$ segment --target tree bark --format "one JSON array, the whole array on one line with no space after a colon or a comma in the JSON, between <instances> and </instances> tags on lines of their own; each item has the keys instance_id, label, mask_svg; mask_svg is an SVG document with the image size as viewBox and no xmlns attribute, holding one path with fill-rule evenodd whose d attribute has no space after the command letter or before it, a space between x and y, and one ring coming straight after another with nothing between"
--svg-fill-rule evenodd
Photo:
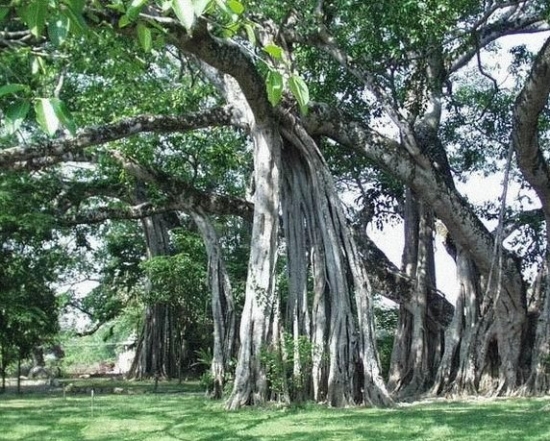
<instances>
[{"instance_id":1,"label":"tree bark","mask_svg":"<svg viewBox=\"0 0 550 441\"><path fill-rule=\"evenodd\" d=\"M437 394L477 394L476 372L477 366L475 343L477 336L478 324L480 320L480 306L482 295L479 280L479 274L474 263L465 250L459 248L453 251L457 267L457 277L459 284L458 293L455 308L455 316L445 334L445 350L436 377L432 391Z\"/></svg>"},{"instance_id":2,"label":"tree bark","mask_svg":"<svg viewBox=\"0 0 550 441\"><path fill-rule=\"evenodd\" d=\"M139 338L135 357L129 375L137 379L166 377L167 378L180 378L182 366L185 357L184 338L184 330L180 324L178 307L169 301L159 301L146 305L143 327ZM155 215L142 220L146 241L148 258L170 255L170 243L167 222L163 215ZM150 281L147 289L154 289Z\"/></svg>"},{"instance_id":3,"label":"tree bark","mask_svg":"<svg viewBox=\"0 0 550 441\"><path fill-rule=\"evenodd\" d=\"M293 173L300 177L300 190L305 193L311 192L303 206L309 215L292 220L299 225L306 225L313 233L308 237L319 241L315 255L324 258L323 264L326 276L326 285L330 291L327 325L328 340L327 344L328 354L327 402L332 406L339 407L361 403L380 405L390 404L391 400L381 378L378 358L374 340L374 326L371 293L371 287L345 216L328 168L314 141L294 118L288 115L281 130L288 143L284 151L288 156L284 163ZM319 281L319 287L315 294L318 301L322 301L322 287L325 282L324 278ZM315 316L323 319L323 309L317 309ZM315 328L317 337L324 333L320 329Z\"/></svg>"},{"instance_id":4,"label":"tree bark","mask_svg":"<svg viewBox=\"0 0 550 441\"><path fill-rule=\"evenodd\" d=\"M261 362L261 352L269 342L270 332L269 322L272 318L275 292L274 279L277 250L278 216L280 201L280 190L279 186L281 138L275 126L271 124L256 122L252 128L251 135L254 145L254 182L255 186L254 201L254 214L251 241L251 246L245 295L245 303L241 319L240 332L240 347L233 391L226 404L226 409L235 410L247 404L262 404L267 398L267 381L265 369Z\"/></svg>"},{"instance_id":5,"label":"tree bark","mask_svg":"<svg viewBox=\"0 0 550 441\"><path fill-rule=\"evenodd\" d=\"M541 290L542 298L539 304L540 308L535 309L537 318L536 323L535 339L531 355L530 374L526 381L524 386L521 391L524 395L546 395L550 389L550 285L548 282L548 272L550 268L550 249L546 250L547 255L544 263L546 267L544 276L543 287ZM549 237L549 229L547 220L547 237Z\"/></svg>"},{"instance_id":6,"label":"tree bark","mask_svg":"<svg viewBox=\"0 0 550 441\"><path fill-rule=\"evenodd\" d=\"M359 124L340 118L329 109L322 110L331 113L330 119L324 117L321 125L310 119L309 132L328 135L342 144L355 148L360 145L366 155L407 184L433 209L436 216L443 221L456 245L468 250L469 255L474 261L480 273L487 280L491 273L491 291L487 295L487 301L493 311L488 313L484 320L487 337L480 350L483 356L487 355L489 350L497 350L501 361L498 371L499 381L494 383L492 393L511 393L517 386L523 331L526 317L525 300L525 287L520 269L512 255L503 250L503 256L495 267L494 250L494 237L483 225L468 203L458 193L433 167L420 165L395 142L366 130ZM498 318L498 324L491 323Z\"/></svg>"},{"instance_id":7,"label":"tree bark","mask_svg":"<svg viewBox=\"0 0 550 441\"><path fill-rule=\"evenodd\" d=\"M308 248L312 241L304 230L312 224L311 213L311 195L309 191L309 182L305 181L302 173L297 172L296 167L289 163L287 146L283 151L283 173L282 198L283 227L287 253L288 297L286 304L286 311L285 326L291 330L292 336L293 365L292 374L292 400L297 401L303 401L306 397L312 373L306 372L308 360L303 359L305 355L299 350L305 339L310 342L311 322L307 296L308 286Z\"/></svg>"},{"instance_id":8,"label":"tree bark","mask_svg":"<svg viewBox=\"0 0 550 441\"><path fill-rule=\"evenodd\" d=\"M433 244L433 216L430 209L413 195L409 188L406 193L405 210L405 248L403 258L403 271L416 281L410 301L406 304L400 304L399 319L394 341L388 386L392 392L402 397L414 396L425 391L431 384L440 359L442 346L442 335L440 327L428 327L428 294L429 286L435 286L435 266Z\"/></svg>"},{"instance_id":9,"label":"tree bark","mask_svg":"<svg viewBox=\"0 0 550 441\"><path fill-rule=\"evenodd\" d=\"M214 381L212 393L212 398L222 398L229 363L233 355L235 344L235 315L233 298L231 286L223 258L218 236L214 227L203 212L194 211L191 215L201 234L206 247L208 258L208 277L211 294L211 302L213 322L213 354L211 368L211 373Z\"/></svg>"},{"instance_id":10,"label":"tree bark","mask_svg":"<svg viewBox=\"0 0 550 441\"><path fill-rule=\"evenodd\" d=\"M550 37L538 53L530 73L515 103L513 117L512 143L520 170L535 191L542 205L546 224L546 242L550 237L550 167L540 146L539 133L539 122L540 116L547 103L550 92ZM533 349L531 359L531 372L522 393L532 393L539 394L550 391L549 346L550 331L549 296L549 285L547 280L543 289L544 299L537 322L535 343ZM550 248L547 244L545 260L546 275L550 269Z\"/></svg>"}]
</instances>

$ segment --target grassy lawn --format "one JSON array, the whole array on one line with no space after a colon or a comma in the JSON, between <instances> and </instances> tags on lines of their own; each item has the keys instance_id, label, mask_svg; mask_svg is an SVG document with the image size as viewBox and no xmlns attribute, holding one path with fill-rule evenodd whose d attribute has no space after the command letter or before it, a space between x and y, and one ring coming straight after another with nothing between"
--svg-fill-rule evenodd
<instances>
[{"instance_id":1,"label":"grassy lawn","mask_svg":"<svg viewBox=\"0 0 550 441\"><path fill-rule=\"evenodd\" d=\"M163 384L158 393L151 393L151 388L136 382L121 394L95 394L93 409L90 394L34 393L20 396L9 394L0 396L0 440L102 440L151 440L155 441L180 440L272 440L277 439L308 440L473 440L477 441L506 440L550 440L550 397L542 399L513 399L492 401L424 403L383 410L365 408L337 410L311 404L302 408L282 409L275 408L246 410L230 413L224 412L222 403L211 401L198 394L196 385L185 385L179 388L175 385Z\"/></svg>"}]
</instances>

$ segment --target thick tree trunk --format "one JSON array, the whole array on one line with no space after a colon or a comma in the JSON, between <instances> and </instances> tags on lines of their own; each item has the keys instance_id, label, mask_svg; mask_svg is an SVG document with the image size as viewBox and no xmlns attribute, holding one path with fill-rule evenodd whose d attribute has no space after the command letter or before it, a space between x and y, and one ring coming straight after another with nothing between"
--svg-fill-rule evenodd
<instances>
[{"instance_id":1,"label":"thick tree trunk","mask_svg":"<svg viewBox=\"0 0 550 441\"><path fill-rule=\"evenodd\" d=\"M550 389L550 283L548 283L548 276L550 269L550 247L547 247L545 261L544 263L545 267L538 278L539 286L534 286L535 294L538 298L533 299L534 303L530 309L536 318L535 332L535 336L530 358L530 373L521 391L525 395L542 395L547 394ZM547 237L549 237L550 224L549 219L546 220L547 230Z\"/></svg>"},{"instance_id":2,"label":"thick tree trunk","mask_svg":"<svg viewBox=\"0 0 550 441\"><path fill-rule=\"evenodd\" d=\"M217 233L205 214L198 211L190 214L199 229L206 247L208 258L208 277L211 293L211 302L213 322L213 353L211 371L214 383L212 393L212 398L222 398L228 367L235 345L235 315L232 291L230 281L225 266Z\"/></svg>"},{"instance_id":3,"label":"thick tree trunk","mask_svg":"<svg viewBox=\"0 0 550 441\"><path fill-rule=\"evenodd\" d=\"M314 322L315 339L328 334L328 353L327 401L329 405L338 407L362 403L385 405L391 402L380 375L379 363L374 340L371 288L350 230L328 168L315 143L294 119L290 118L285 124L282 133L289 142L285 149L285 175L298 177L299 187L293 190L302 192L302 209L305 214L298 217L285 217L297 225L294 231L305 228L310 231L309 239L319 241L313 245L315 261L324 267L324 274L320 281L314 281L316 288L316 302L313 318L324 320L323 295L325 282L330 293L325 330ZM321 373L316 366L315 381L316 396L322 390L318 382ZM290 267L289 276L299 271ZM289 254L299 252L289 248ZM302 251L302 260L306 259Z\"/></svg>"},{"instance_id":4,"label":"thick tree trunk","mask_svg":"<svg viewBox=\"0 0 550 441\"><path fill-rule=\"evenodd\" d=\"M413 195L412 191L408 189L406 194L405 209L405 248L403 258L403 271L415 281L410 301L400 305L399 321L395 336L390 369L388 388L399 396L412 396L425 391L432 381L439 362L442 345L442 332L440 327L428 327L428 292L430 286L435 286L435 268L433 244L433 216L430 209Z\"/></svg>"},{"instance_id":5,"label":"thick tree trunk","mask_svg":"<svg viewBox=\"0 0 550 441\"><path fill-rule=\"evenodd\" d=\"M308 243L311 243L304 231L304 221L311 205L311 200L304 204L304 199L312 196L307 192L308 183L302 181L303 176L299 175L283 160L284 168L284 176L282 188L282 204L284 235L286 239L288 279L289 284L286 310L285 327L291 330L292 336L292 358L293 364L291 384L291 398L295 401L302 401L306 398L311 380L311 372L307 372L309 361L301 349L304 342L310 340L310 314L307 296L308 287L307 283L308 273ZM311 218L306 222L311 225Z\"/></svg>"},{"instance_id":6,"label":"thick tree trunk","mask_svg":"<svg viewBox=\"0 0 550 441\"><path fill-rule=\"evenodd\" d=\"M330 405L337 407L355 404L358 387L356 375L358 356L357 335L352 314L346 264L343 253L338 226L338 215L332 211L327 193L326 184L323 179L318 179L315 173L317 163L310 163L290 144L284 148L284 175L287 179L285 197L284 210L285 232L288 237L287 244L290 289L302 293L305 289L304 265L307 260L305 241L306 236L313 241L317 267L314 275L321 275L321 279L314 281L316 287L315 319L319 318L322 323L314 323L316 344L322 348L326 343L328 351L327 400ZM329 308L330 314L325 318L324 295L325 286L330 287ZM316 360L317 396L321 387L317 381L321 375L318 359ZM291 307L297 293L290 294ZM328 342L318 340L328 335ZM295 316L291 317L291 327ZM324 273L318 273L321 267Z\"/></svg>"},{"instance_id":7,"label":"thick tree trunk","mask_svg":"<svg viewBox=\"0 0 550 441\"><path fill-rule=\"evenodd\" d=\"M438 371L433 391L437 393L462 395L476 393L495 395L509 394L517 390L520 368L519 364L525 327L525 306L519 293L524 292L515 286L508 287L503 285L502 279L496 273L491 284L486 283L467 251L458 246L456 252L457 272L460 285L455 312L455 316L446 334L445 349L441 365Z\"/></svg>"},{"instance_id":8,"label":"thick tree trunk","mask_svg":"<svg viewBox=\"0 0 550 441\"><path fill-rule=\"evenodd\" d=\"M546 156L540 146L540 129L539 122L542 112L547 109L550 90L550 38L548 38L538 53L528 78L514 105L512 143L520 170L537 194L541 203L545 218L546 226L546 242L550 240L550 167ZM534 345L531 356L531 371L523 392L539 394L546 393L550 390L550 285L546 279L544 288L541 292L544 296L544 300L540 304ZM545 260L547 280L550 267L550 248L547 244Z\"/></svg>"},{"instance_id":9,"label":"thick tree trunk","mask_svg":"<svg viewBox=\"0 0 550 441\"><path fill-rule=\"evenodd\" d=\"M281 139L275 127L267 124L262 125L254 124L251 134L254 145L254 182L255 186L254 201L254 213L244 308L242 313L240 329L240 346L233 390L226 404L226 408L232 410L237 409L247 404L261 404L267 399L268 387L265 369L261 362L261 352L269 342L273 312L275 290L274 279L277 249L278 220L280 193L279 184Z\"/></svg>"},{"instance_id":10,"label":"thick tree trunk","mask_svg":"<svg viewBox=\"0 0 550 441\"><path fill-rule=\"evenodd\" d=\"M457 277L459 285L454 317L445 334L445 349L441 363L438 370L432 391L438 394L473 394L477 393L476 376L476 357L474 341L477 337L477 330L480 317L480 301L482 297L479 282L479 274L473 262L465 250L458 248L454 253L457 267Z\"/></svg>"},{"instance_id":11,"label":"thick tree trunk","mask_svg":"<svg viewBox=\"0 0 550 441\"><path fill-rule=\"evenodd\" d=\"M137 346L135 357L128 375L132 378L140 379L153 378L180 378L181 376L186 355L185 341L184 337L185 329L181 327L180 314L177 307L168 303L157 302L146 307L144 322Z\"/></svg>"},{"instance_id":12,"label":"thick tree trunk","mask_svg":"<svg viewBox=\"0 0 550 441\"><path fill-rule=\"evenodd\" d=\"M138 343L135 357L128 376L139 379L164 377L169 378L179 378L181 374L185 356L184 337L184 330L179 319L180 312L178 307L168 301L161 301L146 305L145 315L141 334ZM170 246L167 222L163 215L154 215L143 220L142 222L145 234L148 257L165 256L170 254ZM150 282L148 290L155 289Z\"/></svg>"}]
</instances>

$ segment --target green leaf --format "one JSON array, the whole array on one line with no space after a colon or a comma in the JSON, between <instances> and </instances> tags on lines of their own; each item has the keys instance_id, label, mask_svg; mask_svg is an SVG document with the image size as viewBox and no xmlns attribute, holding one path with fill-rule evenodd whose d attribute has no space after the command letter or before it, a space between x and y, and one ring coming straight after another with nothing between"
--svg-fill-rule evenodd
<instances>
[{"instance_id":1,"label":"green leaf","mask_svg":"<svg viewBox=\"0 0 550 441\"><path fill-rule=\"evenodd\" d=\"M46 22L46 15L48 2L43 0L36 0L28 5L24 13L24 17L28 27L32 34L37 38L41 36Z\"/></svg>"},{"instance_id":2,"label":"green leaf","mask_svg":"<svg viewBox=\"0 0 550 441\"><path fill-rule=\"evenodd\" d=\"M150 52L152 47L152 39L151 30L146 26L142 23L138 23L137 27L138 39L141 45L145 52Z\"/></svg>"},{"instance_id":3,"label":"green leaf","mask_svg":"<svg viewBox=\"0 0 550 441\"><path fill-rule=\"evenodd\" d=\"M220 9L225 13L229 15L232 15L232 12L228 7L225 0L215 0L218 7Z\"/></svg>"},{"instance_id":4,"label":"green leaf","mask_svg":"<svg viewBox=\"0 0 550 441\"><path fill-rule=\"evenodd\" d=\"M127 16L130 21L134 21L139 15L144 5L146 4L148 0L133 0L127 10L125 15Z\"/></svg>"},{"instance_id":5,"label":"green leaf","mask_svg":"<svg viewBox=\"0 0 550 441\"><path fill-rule=\"evenodd\" d=\"M48 34L53 44L57 46L61 46L67 38L70 28L71 20L65 15L58 14L48 25Z\"/></svg>"},{"instance_id":6,"label":"green leaf","mask_svg":"<svg viewBox=\"0 0 550 441\"><path fill-rule=\"evenodd\" d=\"M172 8L180 21L187 31L191 30L195 22L195 13L192 1L190 0L172 0Z\"/></svg>"},{"instance_id":7,"label":"green leaf","mask_svg":"<svg viewBox=\"0 0 550 441\"><path fill-rule=\"evenodd\" d=\"M37 122L44 131L51 136L55 134L59 127L60 122L58 117L54 109L51 99L43 98L39 98L36 102L34 107L36 115Z\"/></svg>"},{"instance_id":8,"label":"green leaf","mask_svg":"<svg viewBox=\"0 0 550 441\"><path fill-rule=\"evenodd\" d=\"M275 44L269 44L262 49L276 60L280 60L282 59L283 49L279 46Z\"/></svg>"},{"instance_id":9,"label":"green leaf","mask_svg":"<svg viewBox=\"0 0 550 441\"><path fill-rule=\"evenodd\" d=\"M35 104L35 111L37 121L43 130L50 135L54 135L59 128L61 124L67 128L73 136L76 132L76 126L73 117L63 102L57 98L39 98Z\"/></svg>"},{"instance_id":10,"label":"green leaf","mask_svg":"<svg viewBox=\"0 0 550 441\"><path fill-rule=\"evenodd\" d=\"M0 7L0 22L1 22L5 19L9 12L10 8L8 7Z\"/></svg>"},{"instance_id":11,"label":"green leaf","mask_svg":"<svg viewBox=\"0 0 550 441\"><path fill-rule=\"evenodd\" d=\"M33 75L35 75L41 72L44 73L45 71L45 64L44 59L40 56L36 56L32 58L31 67L31 71Z\"/></svg>"},{"instance_id":12,"label":"green leaf","mask_svg":"<svg viewBox=\"0 0 550 441\"><path fill-rule=\"evenodd\" d=\"M12 83L0 87L0 97L10 94L19 92L23 90L25 90L26 87L22 84Z\"/></svg>"},{"instance_id":13,"label":"green leaf","mask_svg":"<svg viewBox=\"0 0 550 441\"><path fill-rule=\"evenodd\" d=\"M247 37L249 41L252 45L256 45L256 38L254 30L251 24L249 23L245 23L244 26L245 32L246 30Z\"/></svg>"},{"instance_id":14,"label":"green leaf","mask_svg":"<svg viewBox=\"0 0 550 441\"><path fill-rule=\"evenodd\" d=\"M275 71L269 71L266 80L266 84L268 99L273 106L276 106L280 101L282 97L284 86L284 78L279 72Z\"/></svg>"},{"instance_id":15,"label":"green leaf","mask_svg":"<svg viewBox=\"0 0 550 441\"><path fill-rule=\"evenodd\" d=\"M82 8L79 1L74 1L67 4L67 7L63 9L63 13L70 21L71 25L71 29L74 34L79 35L84 34L88 27L82 15Z\"/></svg>"},{"instance_id":16,"label":"green leaf","mask_svg":"<svg viewBox=\"0 0 550 441\"><path fill-rule=\"evenodd\" d=\"M231 11L238 15L241 15L244 11L244 7L241 2L240 2L237 0L229 0L227 3L228 7L232 10Z\"/></svg>"},{"instance_id":17,"label":"green leaf","mask_svg":"<svg viewBox=\"0 0 550 441\"><path fill-rule=\"evenodd\" d=\"M307 105L309 102L309 91L307 85L301 77L297 75L292 75L289 80L289 87L291 91L297 100L301 110L302 114L307 114Z\"/></svg>"},{"instance_id":18,"label":"green leaf","mask_svg":"<svg viewBox=\"0 0 550 441\"><path fill-rule=\"evenodd\" d=\"M239 30L241 26L239 22L235 22L233 23L225 26L222 32L222 35L226 38L231 38L235 35L236 35Z\"/></svg>"},{"instance_id":19,"label":"green leaf","mask_svg":"<svg viewBox=\"0 0 550 441\"><path fill-rule=\"evenodd\" d=\"M210 0L192 0L194 11L194 13L197 18L202 16L204 12L210 4Z\"/></svg>"},{"instance_id":20,"label":"green leaf","mask_svg":"<svg viewBox=\"0 0 550 441\"><path fill-rule=\"evenodd\" d=\"M56 98L49 99L52 104L55 114L58 118L60 122L64 125L73 136L76 134L76 125L74 119L72 115L66 106L64 102Z\"/></svg>"},{"instance_id":21,"label":"green leaf","mask_svg":"<svg viewBox=\"0 0 550 441\"><path fill-rule=\"evenodd\" d=\"M70 6L74 11L78 13L82 13L87 0L64 0L66 4Z\"/></svg>"},{"instance_id":22,"label":"green leaf","mask_svg":"<svg viewBox=\"0 0 550 441\"><path fill-rule=\"evenodd\" d=\"M30 103L27 101L22 101L22 100L14 103L7 108L5 115L6 122L5 126L8 134L10 135L16 132L19 128L23 122L27 115L30 109Z\"/></svg>"},{"instance_id":23,"label":"green leaf","mask_svg":"<svg viewBox=\"0 0 550 441\"><path fill-rule=\"evenodd\" d=\"M126 15L122 15L124 16L121 16L118 22L118 27L121 28L122 28L130 24L130 20L128 16Z\"/></svg>"}]
</instances>

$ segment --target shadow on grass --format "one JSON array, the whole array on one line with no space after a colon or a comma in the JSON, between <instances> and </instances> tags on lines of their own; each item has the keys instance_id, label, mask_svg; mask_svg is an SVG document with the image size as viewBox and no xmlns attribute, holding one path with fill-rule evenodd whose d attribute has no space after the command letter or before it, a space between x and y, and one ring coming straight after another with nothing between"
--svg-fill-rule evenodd
<instances>
[{"instance_id":1,"label":"shadow on grass","mask_svg":"<svg viewBox=\"0 0 550 441\"><path fill-rule=\"evenodd\" d=\"M149 393L117 395L96 395L93 401L90 396L64 396L57 394L19 396L0 396L0 439L13 440L153 440L157 441L172 440L263 440L288 439L301 441L320 440L483 440L550 440L550 399L510 400L477 403L449 402L434 404L422 404L392 409L331 409L311 404L300 408L282 409L268 408L226 412L223 408L223 403L211 401L198 394L196 385L185 385L179 389L173 385L163 385L159 393Z\"/></svg>"}]
</instances>

